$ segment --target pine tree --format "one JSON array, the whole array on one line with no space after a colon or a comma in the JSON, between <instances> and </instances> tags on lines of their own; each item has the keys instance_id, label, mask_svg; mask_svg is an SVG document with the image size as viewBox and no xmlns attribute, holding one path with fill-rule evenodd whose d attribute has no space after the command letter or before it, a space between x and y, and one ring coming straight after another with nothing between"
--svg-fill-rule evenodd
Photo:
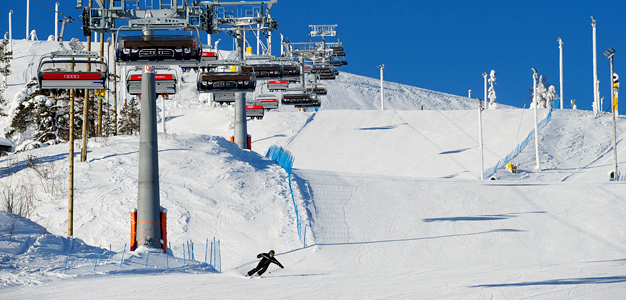
<instances>
[{"instance_id":1,"label":"pine tree","mask_svg":"<svg viewBox=\"0 0 626 300\"><path fill-rule=\"evenodd\" d=\"M6 105L6 101L2 95L6 88L6 80L7 76L11 74L11 67L10 62L12 59L12 52L8 48L9 41L7 39L3 39L0 43L0 74L3 74L4 81L0 83L0 104L3 108ZM0 116L6 116L3 109L0 112Z\"/></svg>"},{"instance_id":2,"label":"pine tree","mask_svg":"<svg viewBox=\"0 0 626 300\"><path fill-rule=\"evenodd\" d=\"M134 98L132 98L129 103L124 105L120 111L119 124L119 133L122 134L130 135L139 133L140 121L140 109L139 102Z\"/></svg>"}]
</instances>

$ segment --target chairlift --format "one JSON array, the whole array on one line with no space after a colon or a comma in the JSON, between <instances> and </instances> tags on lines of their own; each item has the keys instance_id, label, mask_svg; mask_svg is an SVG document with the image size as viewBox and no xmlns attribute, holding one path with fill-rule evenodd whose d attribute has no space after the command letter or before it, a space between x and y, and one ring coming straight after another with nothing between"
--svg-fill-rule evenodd
<instances>
[{"instance_id":1,"label":"chairlift","mask_svg":"<svg viewBox=\"0 0 626 300\"><path fill-rule=\"evenodd\" d=\"M213 95L213 102L221 105L223 104L230 105L231 102L235 102L235 98L236 94L233 92L214 92Z\"/></svg>"},{"instance_id":2,"label":"chairlift","mask_svg":"<svg viewBox=\"0 0 626 300\"><path fill-rule=\"evenodd\" d=\"M346 55L347 54L343 51L333 51L332 54L333 57L345 57Z\"/></svg>"},{"instance_id":3,"label":"chairlift","mask_svg":"<svg viewBox=\"0 0 626 300\"><path fill-rule=\"evenodd\" d=\"M310 71L311 74L330 75L333 73L333 70L328 67L312 67Z\"/></svg>"},{"instance_id":4,"label":"chairlift","mask_svg":"<svg viewBox=\"0 0 626 300\"><path fill-rule=\"evenodd\" d=\"M39 86L41 90L56 89L104 89L106 85L107 73L107 63L96 59L90 61L85 55L77 55L73 56L69 53L76 53L76 51L71 51L65 50L63 55L58 55L61 51L44 55L40 60L37 74Z\"/></svg>"},{"instance_id":5,"label":"chairlift","mask_svg":"<svg viewBox=\"0 0 626 300\"><path fill-rule=\"evenodd\" d=\"M256 80L253 74L246 72L237 72L233 73L227 72L207 72L205 73L200 73L198 76L197 88L199 92L203 92L210 93L219 91L240 92L254 92L256 85Z\"/></svg>"},{"instance_id":6,"label":"chairlift","mask_svg":"<svg viewBox=\"0 0 626 300\"><path fill-rule=\"evenodd\" d=\"M177 90L177 79L175 74L169 73L159 73L158 70L155 76L155 86L156 94L176 94ZM128 73L126 82L127 86L128 93L132 95L137 95L141 93L142 87L142 74L132 74Z\"/></svg>"},{"instance_id":7,"label":"chairlift","mask_svg":"<svg viewBox=\"0 0 626 300\"><path fill-rule=\"evenodd\" d=\"M294 65L283 65L282 68L282 78L287 80L291 82L295 82L299 80L300 74L300 70L298 66Z\"/></svg>"},{"instance_id":8,"label":"chairlift","mask_svg":"<svg viewBox=\"0 0 626 300\"><path fill-rule=\"evenodd\" d=\"M282 95L281 103L284 105L288 105L303 104L312 103L311 94L309 93L287 93Z\"/></svg>"},{"instance_id":9,"label":"chairlift","mask_svg":"<svg viewBox=\"0 0 626 300\"><path fill-rule=\"evenodd\" d=\"M210 49L203 49L201 56L200 63L201 61L201 65L205 65L203 64L210 61L214 61L218 59L217 54L218 53L210 51Z\"/></svg>"},{"instance_id":10,"label":"chairlift","mask_svg":"<svg viewBox=\"0 0 626 300\"><path fill-rule=\"evenodd\" d=\"M296 109L297 108L317 108L321 107L321 102L319 96L315 95L311 95L311 99L310 102L306 103L299 103L294 105Z\"/></svg>"},{"instance_id":11,"label":"chairlift","mask_svg":"<svg viewBox=\"0 0 626 300\"><path fill-rule=\"evenodd\" d=\"M344 50L345 49L341 46L331 46L330 49L334 52L343 52Z\"/></svg>"},{"instance_id":12,"label":"chairlift","mask_svg":"<svg viewBox=\"0 0 626 300\"><path fill-rule=\"evenodd\" d=\"M267 84L267 88L268 88L270 92L275 91L282 91L288 89L289 83L289 81L287 80L273 80L275 81L270 80Z\"/></svg>"},{"instance_id":13,"label":"chairlift","mask_svg":"<svg viewBox=\"0 0 626 300\"><path fill-rule=\"evenodd\" d=\"M278 98L275 96L271 94L262 94L255 97L255 101L261 105L265 110L276 109L278 108Z\"/></svg>"},{"instance_id":14,"label":"chairlift","mask_svg":"<svg viewBox=\"0 0 626 300\"><path fill-rule=\"evenodd\" d=\"M316 83L318 84L314 84L312 87L307 88L307 92L310 93L312 92L313 93L317 95L327 95L327 90L325 85L320 83Z\"/></svg>"},{"instance_id":15,"label":"chairlift","mask_svg":"<svg viewBox=\"0 0 626 300\"><path fill-rule=\"evenodd\" d=\"M189 35L152 35L150 36L125 36L119 38L117 53L116 54L118 63L127 65L138 64L144 64L147 62L157 62L160 64L168 64L183 65L188 64L193 65L197 65L200 60L202 51L196 37Z\"/></svg>"},{"instance_id":16,"label":"chairlift","mask_svg":"<svg viewBox=\"0 0 626 300\"><path fill-rule=\"evenodd\" d=\"M264 110L263 106L258 103L247 103L246 106L246 117L249 117L253 119L255 118L258 119L262 119L264 115Z\"/></svg>"},{"instance_id":17,"label":"chairlift","mask_svg":"<svg viewBox=\"0 0 626 300\"><path fill-rule=\"evenodd\" d=\"M250 72L254 74L257 79L267 79L282 78L282 69L280 65L248 65L242 67L242 72Z\"/></svg>"},{"instance_id":18,"label":"chairlift","mask_svg":"<svg viewBox=\"0 0 626 300\"><path fill-rule=\"evenodd\" d=\"M336 78L337 77L333 74L327 75L329 74L319 74L318 77L319 80L335 80Z\"/></svg>"}]
</instances>

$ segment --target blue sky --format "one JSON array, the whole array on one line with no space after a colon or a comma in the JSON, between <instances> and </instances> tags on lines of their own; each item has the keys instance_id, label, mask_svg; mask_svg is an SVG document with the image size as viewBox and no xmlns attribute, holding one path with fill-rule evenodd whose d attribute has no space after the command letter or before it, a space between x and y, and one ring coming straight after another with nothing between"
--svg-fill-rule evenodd
<instances>
[{"instance_id":1,"label":"blue sky","mask_svg":"<svg viewBox=\"0 0 626 300\"><path fill-rule=\"evenodd\" d=\"M321 0L311 1L279 0L271 13L280 25L279 31L293 42L309 41L309 24L336 24L340 39L343 43L349 64L341 69L356 74L375 78L379 77L378 65L385 64L384 76L386 80L467 97L468 89L472 89L472 97L483 97L483 72L497 71L497 102L519 107L528 106L529 88L532 88L532 66L559 90L559 51L557 39L563 38L565 108L570 108L570 99L575 98L578 109L590 110L593 97L592 44L591 15L597 19L597 55L601 94L610 99L609 80L609 61L602 53L609 48L615 48L614 72L626 74L626 39L624 39L626 2L615 0L584 1L580 0L520 1L459 1L455 0L425 1ZM13 10L13 38L25 39L25 21L26 1L4 1L0 25L0 33L8 32L8 11ZM36 30L41 40L54 33L54 13L35 1L31 0L30 28ZM62 13L80 20L80 11L74 8L76 1L60 1ZM65 41L74 36L84 40L79 23L71 23L66 30ZM275 33L274 54L279 55L279 37ZM38 0L44 4L54 8L55 0ZM220 49L229 49L232 44L221 40ZM604 110L608 110L608 101L605 101ZM620 107L626 107L625 97Z\"/></svg>"}]
</instances>

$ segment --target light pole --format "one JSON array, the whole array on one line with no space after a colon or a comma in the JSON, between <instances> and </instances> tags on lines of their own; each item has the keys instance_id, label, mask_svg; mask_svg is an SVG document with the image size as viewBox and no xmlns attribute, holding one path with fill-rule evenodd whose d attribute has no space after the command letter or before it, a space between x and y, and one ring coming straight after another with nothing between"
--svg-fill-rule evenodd
<instances>
[{"instance_id":1,"label":"light pole","mask_svg":"<svg viewBox=\"0 0 626 300\"><path fill-rule=\"evenodd\" d=\"M61 3L57 2L55 4L55 21L54 25L55 31L55 41L58 41L58 18L59 4Z\"/></svg>"},{"instance_id":2,"label":"light pole","mask_svg":"<svg viewBox=\"0 0 626 300\"><path fill-rule=\"evenodd\" d=\"M538 106L536 94L536 89L538 76L537 71L535 68L531 68L533 71L533 95L534 111L535 143L536 165L536 169L537 171L541 171L539 160L539 156L538 139L539 139L538 132L538 123L537 106Z\"/></svg>"},{"instance_id":3,"label":"light pole","mask_svg":"<svg viewBox=\"0 0 626 300\"><path fill-rule=\"evenodd\" d=\"M477 98L478 102L479 114L479 146L481 158L481 162L480 177L481 180L484 180L484 151L483 144L482 123L482 112L483 108L481 99Z\"/></svg>"},{"instance_id":4,"label":"light pole","mask_svg":"<svg viewBox=\"0 0 626 300\"><path fill-rule=\"evenodd\" d=\"M219 60L219 56L218 45L221 40L222 39L218 39L215 43L215 48L214 46L216 53L217 60L218 58Z\"/></svg>"},{"instance_id":5,"label":"light pole","mask_svg":"<svg viewBox=\"0 0 626 300\"><path fill-rule=\"evenodd\" d=\"M613 138L613 145L614 167L613 176L611 176L611 180L617 180L619 177L617 165L617 159L616 136L615 112L617 108L615 104L614 97L614 89L611 85L611 96L612 116ZM613 57L615 51L612 47L604 52L605 56L610 59L610 69L611 79L610 81L613 86Z\"/></svg>"},{"instance_id":6,"label":"light pole","mask_svg":"<svg viewBox=\"0 0 626 300\"><path fill-rule=\"evenodd\" d=\"M485 102L484 107L486 110L487 92L487 78L488 74L487 72L483 72L482 75L484 78L484 96Z\"/></svg>"},{"instance_id":7,"label":"light pole","mask_svg":"<svg viewBox=\"0 0 626 300\"><path fill-rule=\"evenodd\" d=\"M10 10L9 15L9 35L10 45L10 49L11 53L13 51L12 44L12 16L13 10Z\"/></svg>"},{"instance_id":8,"label":"light pole","mask_svg":"<svg viewBox=\"0 0 626 300\"><path fill-rule=\"evenodd\" d=\"M384 105L383 101L384 97L383 92L384 94L383 87L383 70L385 66L384 64L378 66L379 70L380 68L380 73L381 91L381 99L380 97L381 103L381 111L384 110Z\"/></svg>"},{"instance_id":9,"label":"light pole","mask_svg":"<svg viewBox=\"0 0 626 300\"><path fill-rule=\"evenodd\" d=\"M26 40L29 40L29 22L30 4L29 6L30 0L26 0L27 4L26 21Z\"/></svg>"},{"instance_id":10,"label":"light pole","mask_svg":"<svg viewBox=\"0 0 626 300\"><path fill-rule=\"evenodd\" d=\"M593 79L594 95L593 110L596 117L599 116L600 112L598 89L597 76L597 64L596 41L596 22L595 18L591 15L592 23L592 33L593 55Z\"/></svg>"},{"instance_id":11,"label":"light pole","mask_svg":"<svg viewBox=\"0 0 626 300\"><path fill-rule=\"evenodd\" d=\"M563 100L564 102L563 93L563 47L562 49L563 42L561 38L559 36L558 40L559 46L559 50L560 56L559 55L560 68L560 109L563 109Z\"/></svg>"}]
</instances>

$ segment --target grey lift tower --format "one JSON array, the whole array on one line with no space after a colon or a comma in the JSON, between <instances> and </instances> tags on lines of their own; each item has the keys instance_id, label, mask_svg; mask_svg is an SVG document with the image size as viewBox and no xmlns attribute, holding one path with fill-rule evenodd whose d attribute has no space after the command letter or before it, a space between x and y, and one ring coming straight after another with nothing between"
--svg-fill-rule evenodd
<instances>
[{"instance_id":1,"label":"grey lift tower","mask_svg":"<svg viewBox=\"0 0 626 300\"><path fill-rule=\"evenodd\" d=\"M125 61L125 65L137 65L144 66L142 77L142 89L140 137L138 195L136 218L130 224L136 226L131 232L131 248L142 247L166 250L164 226L160 204L159 187L158 154L156 111L155 72L154 65L177 65L194 64L188 61L184 62L174 59L167 61L155 61L147 60ZM204 17L204 10L198 6L189 6L186 0L184 6L178 6L176 1L151 1L151 5L140 5L140 1L95 1L98 7L93 7L93 0L89 0L89 6L83 5L83 0L78 0L77 9L83 9L83 30L85 35L89 35L93 32L115 32L119 36L119 31L141 31L143 38L147 40L154 36L155 30L177 30L192 31L207 30L200 24Z\"/></svg>"},{"instance_id":2,"label":"grey lift tower","mask_svg":"<svg viewBox=\"0 0 626 300\"><path fill-rule=\"evenodd\" d=\"M241 72L242 66L246 64L244 39L246 31L257 32L270 32L279 27L270 14L270 10L277 1L231 2L220 2L216 0L215 2L203 1L199 2L199 5L205 6L205 10L207 33L211 34L216 33L225 33L232 36L235 40L237 59L238 63L234 64L237 72ZM246 118L246 97L244 92L237 92L235 95L235 104L234 141L240 149L249 149Z\"/></svg>"}]
</instances>

